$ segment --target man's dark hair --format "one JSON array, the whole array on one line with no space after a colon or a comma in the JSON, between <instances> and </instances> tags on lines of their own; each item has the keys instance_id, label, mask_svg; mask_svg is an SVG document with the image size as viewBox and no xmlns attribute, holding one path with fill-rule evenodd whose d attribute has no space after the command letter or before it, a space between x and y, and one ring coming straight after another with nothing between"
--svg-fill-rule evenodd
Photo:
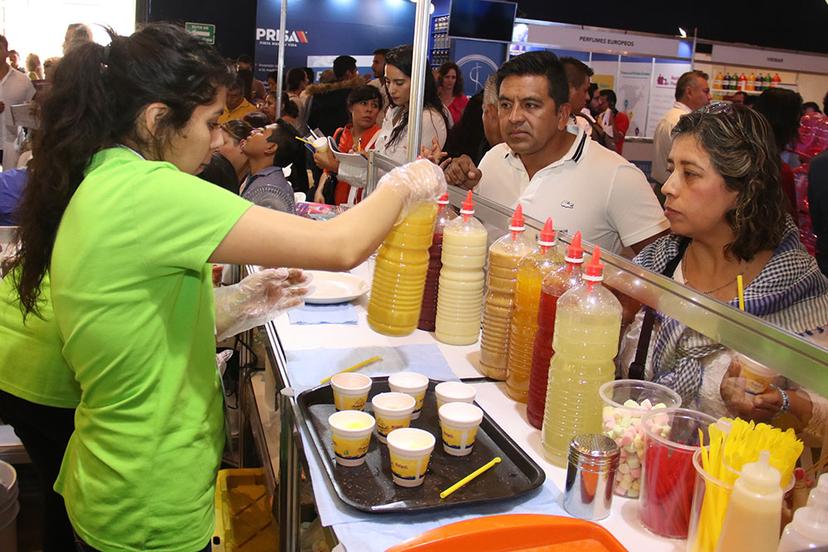
<instances>
[{"instance_id":1,"label":"man's dark hair","mask_svg":"<svg viewBox=\"0 0 828 552\"><path fill-rule=\"evenodd\" d=\"M252 65L252 60L251 56L245 54L241 54L237 59L237 63L241 63L248 64Z\"/></svg>"},{"instance_id":2,"label":"man's dark hair","mask_svg":"<svg viewBox=\"0 0 828 552\"><path fill-rule=\"evenodd\" d=\"M295 102L291 100L286 92L281 93L281 112L283 116L287 116L295 118L299 118L299 110L298 106Z\"/></svg>"},{"instance_id":3,"label":"man's dark hair","mask_svg":"<svg viewBox=\"0 0 828 552\"><path fill-rule=\"evenodd\" d=\"M354 88L347 97L347 104L349 108L355 104L360 102L373 100L377 102L380 107L382 106L382 98L380 90L377 87L369 85L365 85Z\"/></svg>"},{"instance_id":4,"label":"man's dark hair","mask_svg":"<svg viewBox=\"0 0 828 552\"><path fill-rule=\"evenodd\" d=\"M802 108L803 114L806 109L811 109L815 112L817 113L821 113L822 112L819 107L819 106L816 102L810 101L802 104Z\"/></svg>"},{"instance_id":5,"label":"man's dark hair","mask_svg":"<svg viewBox=\"0 0 828 552\"><path fill-rule=\"evenodd\" d=\"M337 80L342 80L348 71L356 71L357 67L355 58L345 55L343 55L336 58L333 63L333 70Z\"/></svg>"},{"instance_id":6,"label":"man's dark hair","mask_svg":"<svg viewBox=\"0 0 828 552\"><path fill-rule=\"evenodd\" d=\"M740 90L733 93L732 96L741 95L743 98L743 103L747 96L746 92Z\"/></svg>"},{"instance_id":7,"label":"man's dark hair","mask_svg":"<svg viewBox=\"0 0 828 552\"><path fill-rule=\"evenodd\" d=\"M374 49L373 55L380 55L385 56L389 50L388 48L380 48L375 50Z\"/></svg>"},{"instance_id":8,"label":"man's dark hair","mask_svg":"<svg viewBox=\"0 0 828 552\"><path fill-rule=\"evenodd\" d=\"M699 70L692 70L681 75L677 82L675 93L675 99L679 101L684 97L689 87L694 83L695 79L701 79L708 80L709 78L708 74Z\"/></svg>"},{"instance_id":9,"label":"man's dark hair","mask_svg":"<svg viewBox=\"0 0 828 552\"><path fill-rule=\"evenodd\" d=\"M617 96L612 89L604 89L599 92L600 97L605 97L610 108L614 110L617 103Z\"/></svg>"},{"instance_id":10,"label":"man's dark hair","mask_svg":"<svg viewBox=\"0 0 828 552\"><path fill-rule=\"evenodd\" d=\"M588 90L590 101L593 97L595 92L599 87L597 83L591 83L589 86Z\"/></svg>"},{"instance_id":11,"label":"man's dark hair","mask_svg":"<svg viewBox=\"0 0 828 552\"><path fill-rule=\"evenodd\" d=\"M294 68L290 69L287 75L287 82L286 86L288 91L294 91L299 89L299 88L306 79L306 75L305 71L301 68Z\"/></svg>"},{"instance_id":12,"label":"man's dark hair","mask_svg":"<svg viewBox=\"0 0 828 552\"><path fill-rule=\"evenodd\" d=\"M308 82L312 84L315 80L315 75L314 70L309 67L303 67L302 69L304 70L308 77Z\"/></svg>"},{"instance_id":13,"label":"man's dark hair","mask_svg":"<svg viewBox=\"0 0 828 552\"><path fill-rule=\"evenodd\" d=\"M563 104L568 102L569 92L569 87L563 66L556 55L550 52L542 51L535 51L522 54L504 63L497 72L497 80L498 92L503 81L510 76L520 76L531 75L547 77L548 85L548 95L555 102L557 110Z\"/></svg>"},{"instance_id":14,"label":"man's dark hair","mask_svg":"<svg viewBox=\"0 0 828 552\"><path fill-rule=\"evenodd\" d=\"M590 77L594 76L594 71L582 61L572 57L566 56L568 57L561 57L560 61L563 66L566 73L567 80L570 87L576 87L580 86Z\"/></svg>"},{"instance_id":15,"label":"man's dark hair","mask_svg":"<svg viewBox=\"0 0 828 552\"><path fill-rule=\"evenodd\" d=\"M243 121L250 125L251 127L256 128L263 128L269 124L270 122L266 114L259 111L254 111L249 113L244 116Z\"/></svg>"},{"instance_id":16,"label":"man's dark hair","mask_svg":"<svg viewBox=\"0 0 828 552\"><path fill-rule=\"evenodd\" d=\"M278 146L273 161L273 166L285 167L293 163L296 157L302 152L300 142L296 139L298 132L288 123L279 118L276 122L268 141Z\"/></svg>"}]
</instances>

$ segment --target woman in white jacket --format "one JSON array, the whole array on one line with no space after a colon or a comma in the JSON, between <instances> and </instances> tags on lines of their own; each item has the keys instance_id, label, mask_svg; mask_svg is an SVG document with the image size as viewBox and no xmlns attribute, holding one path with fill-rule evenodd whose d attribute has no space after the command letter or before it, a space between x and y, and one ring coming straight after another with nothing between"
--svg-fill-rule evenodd
<instances>
[{"instance_id":1,"label":"woman in white jacket","mask_svg":"<svg viewBox=\"0 0 828 552\"><path fill-rule=\"evenodd\" d=\"M387 54L384 80L391 104L385 115L381 129L377 134L373 146L374 151L401 164L408 162L408 141L409 103L412 67L412 48L409 44L392 48ZM437 88L430 70L426 69L424 81L424 94L420 144L432 147L435 140L442 149L447 138L448 119L437 92ZM340 159L339 176L353 185L357 183L365 185L367 173L366 163L357 159Z\"/></svg>"}]
</instances>

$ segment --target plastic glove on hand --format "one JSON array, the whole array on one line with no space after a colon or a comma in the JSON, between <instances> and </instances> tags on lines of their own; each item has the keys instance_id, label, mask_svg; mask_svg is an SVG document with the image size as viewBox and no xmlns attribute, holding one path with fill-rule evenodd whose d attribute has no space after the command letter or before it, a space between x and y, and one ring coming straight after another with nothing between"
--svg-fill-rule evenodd
<instances>
[{"instance_id":1,"label":"plastic glove on hand","mask_svg":"<svg viewBox=\"0 0 828 552\"><path fill-rule=\"evenodd\" d=\"M379 187L390 187L398 193L403 201L403 208L397 221L400 221L421 203L430 201L446 192L446 180L440 167L425 159L421 159L396 168L382 177L379 182Z\"/></svg>"},{"instance_id":2,"label":"plastic glove on hand","mask_svg":"<svg viewBox=\"0 0 828 552\"><path fill-rule=\"evenodd\" d=\"M289 309L303 304L303 297L309 293L310 275L298 269L277 268L279 269L265 269L250 275L237 284L215 289L217 340L222 340L255 327L262 325Z\"/></svg>"}]
</instances>

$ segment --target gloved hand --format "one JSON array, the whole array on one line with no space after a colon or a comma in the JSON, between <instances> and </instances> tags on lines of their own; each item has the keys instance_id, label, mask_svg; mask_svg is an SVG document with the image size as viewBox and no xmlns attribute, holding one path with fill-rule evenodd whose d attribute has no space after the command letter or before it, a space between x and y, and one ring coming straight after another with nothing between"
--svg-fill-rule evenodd
<instances>
[{"instance_id":1,"label":"gloved hand","mask_svg":"<svg viewBox=\"0 0 828 552\"><path fill-rule=\"evenodd\" d=\"M396 168L382 177L379 182L378 187L390 187L398 193L403 201L403 208L398 221L403 219L421 203L431 201L446 192L446 181L441 168L426 159L418 160Z\"/></svg>"},{"instance_id":2,"label":"gloved hand","mask_svg":"<svg viewBox=\"0 0 828 552\"><path fill-rule=\"evenodd\" d=\"M235 285L215 288L216 324L216 337L219 341L266 323L285 311L303 304L303 298L309 291L310 275L298 269L277 268L279 269L265 269L248 276Z\"/></svg>"}]
</instances>

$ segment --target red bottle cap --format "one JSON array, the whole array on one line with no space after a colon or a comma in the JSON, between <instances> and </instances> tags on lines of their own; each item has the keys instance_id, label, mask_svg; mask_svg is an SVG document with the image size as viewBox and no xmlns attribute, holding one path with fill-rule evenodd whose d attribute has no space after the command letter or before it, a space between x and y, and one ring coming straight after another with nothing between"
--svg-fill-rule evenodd
<instances>
[{"instance_id":1,"label":"red bottle cap","mask_svg":"<svg viewBox=\"0 0 828 552\"><path fill-rule=\"evenodd\" d=\"M565 260L570 263L583 263L583 259L582 236L580 231L577 231L570 245L568 246Z\"/></svg>"},{"instance_id":2,"label":"red bottle cap","mask_svg":"<svg viewBox=\"0 0 828 552\"><path fill-rule=\"evenodd\" d=\"M470 215L474 214L473 192L470 189L467 194L466 198L463 203L460 213L464 215Z\"/></svg>"},{"instance_id":3,"label":"red bottle cap","mask_svg":"<svg viewBox=\"0 0 828 552\"><path fill-rule=\"evenodd\" d=\"M590 263L587 264L583 278L585 280L595 282L599 282L603 280L603 270L604 266L600 261L601 251L599 246L595 246Z\"/></svg>"},{"instance_id":4,"label":"red bottle cap","mask_svg":"<svg viewBox=\"0 0 828 552\"><path fill-rule=\"evenodd\" d=\"M519 203L514 211L509 230L512 232L521 232L525 231L525 224L522 207Z\"/></svg>"},{"instance_id":5,"label":"red bottle cap","mask_svg":"<svg viewBox=\"0 0 828 552\"><path fill-rule=\"evenodd\" d=\"M554 231L553 222L551 217L547 218L547 219L543 228L539 235L538 242L539 245L545 247L554 247L556 243L556 232Z\"/></svg>"},{"instance_id":6,"label":"red bottle cap","mask_svg":"<svg viewBox=\"0 0 828 552\"><path fill-rule=\"evenodd\" d=\"M437 203L440 205L447 205L449 204L448 193L444 193L443 195L439 197Z\"/></svg>"}]
</instances>

